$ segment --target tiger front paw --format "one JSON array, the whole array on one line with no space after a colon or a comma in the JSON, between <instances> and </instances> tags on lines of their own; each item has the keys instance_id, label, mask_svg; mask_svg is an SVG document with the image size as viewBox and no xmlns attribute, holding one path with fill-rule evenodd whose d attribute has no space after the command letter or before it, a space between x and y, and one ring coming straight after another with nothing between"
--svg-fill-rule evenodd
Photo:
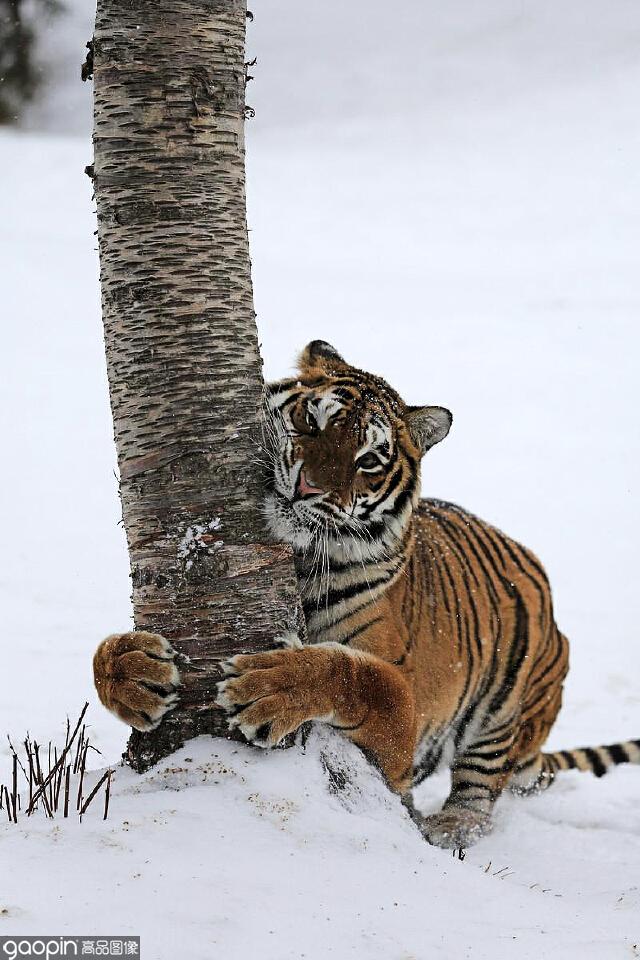
<instances>
[{"instance_id":1,"label":"tiger front paw","mask_svg":"<svg viewBox=\"0 0 640 960\"><path fill-rule=\"evenodd\" d=\"M230 715L229 727L239 729L248 741L263 747L276 747L287 735L296 731L305 721L313 719L327 719L318 698L319 675L322 671L321 651L303 648L277 650L251 655L238 655L220 664L228 678L218 683L218 694L215 702Z\"/></svg>"},{"instance_id":2,"label":"tiger front paw","mask_svg":"<svg viewBox=\"0 0 640 960\"><path fill-rule=\"evenodd\" d=\"M140 731L147 731L155 728L167 712L175 706L178 700L177 691L180 681L180 675L174 661L175 652L168 641L159 635L143 631L110 635L99 646L94 656L93 665L96 690L103 705L124 722Z\"/></svg>"}]
</instances>

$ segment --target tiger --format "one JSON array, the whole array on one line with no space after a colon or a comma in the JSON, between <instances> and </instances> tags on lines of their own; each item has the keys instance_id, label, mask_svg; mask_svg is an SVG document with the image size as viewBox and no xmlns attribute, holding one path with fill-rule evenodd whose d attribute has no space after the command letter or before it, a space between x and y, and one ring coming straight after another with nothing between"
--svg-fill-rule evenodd
<instances>
[{"instance_id":1,"label":"tiger","mask_svg":"<svg viewBox=\"0 0 640 960\"><path fill-rule=\"evenodd\" d=\"M454 503L420 498L422 457L449 434L453 416L444 406L408 406L384 379L349 365L332 345L316 339L301 352L298 375L269 385L267 404L272 457L265 493L265 518L273 537L292 546L306 625L306 638L288 635L264 653L239 654L224 660L215 703L251 744L274 748L308 721L322 722L341 731L373 761L429 843L446 848L465 848L491 831L493 807L505 789L528 795L549 787L559 771L575 768L601 776L615 764L640 763L640 740L554 752L542 750L560 709L568 662L568 641L555 623L550 584L542 564L530 550ZM133 727L149 730L174 705L179 677L170 643L155 634L136 632L106 638L93 659L96 684L102 702ZM451 790L440 812L425 816L416 809L411 791L442 766L450 768Z\"/></svg>"}]
</instances>

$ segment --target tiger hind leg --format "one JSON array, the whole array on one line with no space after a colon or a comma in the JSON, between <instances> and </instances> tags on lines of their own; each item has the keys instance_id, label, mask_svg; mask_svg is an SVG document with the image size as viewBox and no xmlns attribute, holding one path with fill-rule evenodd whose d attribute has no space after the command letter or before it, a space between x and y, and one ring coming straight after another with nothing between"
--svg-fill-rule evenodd
<instances>
[{"instance_id":1,"label":"tiger hind leg","mask_svg":"<svg viewBox=\"0 0 640 960\"><path fill-rule=\"evenodd\" d=\"M421 830L426 839L433 845L451 849L467 847L491 832L493 807L509 780L513 766L511 756L518 729L516 721L510 718L486 728L455 757L451 769L451 792L441 812L423 818Z\"/></svg>"}]
</instances>

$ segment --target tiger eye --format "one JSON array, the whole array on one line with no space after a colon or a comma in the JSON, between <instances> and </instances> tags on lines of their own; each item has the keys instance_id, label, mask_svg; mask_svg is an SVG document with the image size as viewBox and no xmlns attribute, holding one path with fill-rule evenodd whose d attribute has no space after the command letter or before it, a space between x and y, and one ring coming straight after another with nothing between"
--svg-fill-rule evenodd
<instances>
[{"instance_id":1,"label":"tiger eye","mask_svg":"<svg viewBox=\"0 0 640 960\"><path fill-rule=\"evenodd\" d=\"M291 417L292 423L294 428L297 432L302 434L313 435L319 431L315 419L308 409L303 406L299 406L292 412Z\"/></svg>"},{"instance_id":2,"label":"tiger eye","mask_svg":"<svg viewBox=\"0 0 640 960\"><path fill-rule=\"evenodd\" d=\"M359 469L370 470L381 466L381 463L377 455L372 452L368 452L357 460L357 466Z\"/></svg>"}]
</instances>

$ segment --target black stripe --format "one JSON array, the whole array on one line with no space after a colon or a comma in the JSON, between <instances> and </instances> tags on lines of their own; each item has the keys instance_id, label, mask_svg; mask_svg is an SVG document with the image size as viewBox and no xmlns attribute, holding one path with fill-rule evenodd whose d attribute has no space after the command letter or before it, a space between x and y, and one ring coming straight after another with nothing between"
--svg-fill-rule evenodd
<instances>
[{"instance_id":1,"label":"black stripe","mask_svg":"<svg viewBox=\"0 0 640 960\"><path fill-rule=\"evenodd\" d=\"M492 533L496 537L513 562L523 575L532 583L538 594L540 603L540 611L539 615L540 625L543 630L545 629L545 615L547 611L547 603L550 593L549 585L545 575L542 586L531 572L526 569L522 561L516 552L520 548L518 544L510 540L500 531L492 527L486 528L490 537ZM524 559L528 558L523 553Z\"/></svg>"},{"instance_id":2,"label":"black stripe","mask_svg":"<svg viewBox=\"0 0 640 960\"><path fill-rule=\"evenodd\" d=\"M269 412L273 415L273 414L277 413L281 415L290 407L295 405L304 395L304 391L298 389L291 393L287 393L287 395L278 400L277 396L277 392L272 395L272 400L276 401L271 407Z\"/></svg>"},{"instance_id":3,"label":"black stripe","mask_svg":"<svg viewBox=\"0 0 640 960\"><path fill-rule=\"evenodd\" d=\"M331 390L332 395L345 400L351 401L355 401L357 398L354 392L345 386L340 386L336 387L332 387Z\"/></svg>"},{"instance_id":4,"label":"black stripe","mask_svg":"<svg viewBox=\"0 0 640 960\"><path fill-rule=\"evenodd\" d=\"M517 544L519 548L529 562L538 572L543 580L548 584L548 577L546 571L535 555L527 548L521 544Z\"/></svg>"},{"instance_id":5,"label":"black stripe","mask_svg":"<svg viewBox=\"0 0 640 960\"><path fill-rule=\"evenodd\" d=\"M456 725L456 730L454 738L454 746L457 751L464 738L464 735L469 724L472 720L476 712L478 705L474 699L467 708L459 720L455 721ZM456 714L464 700L463 694L456 709Z\"/></svg>"},{"instance_id":6,"label":"black stripe","mask_svg":"<svg viewBox=\"0 0 640 960\"><path fill-rule=\"evenodd\" d=\"M476 560L482 572L489 590L492 607L499 622L500 602L495 585L502 583L502 573L498 571L491 555L476 529L470 524L466 524L461 528L456 528ZM475 540L482 551L490 568L489 571L475 544Z\"/></svg>"},{"instance_id":7,"label":"black stripe","mask_svg":"<svg viewBox=\"0 0 640 960\"><path fill-rule=\"evenodd\" d=\"M455 607L455 621L457 637L457 651L459 655L462 655L463 646L462 623L458 593L455 586L451 571L442 551L439 543L440 553L438 558L434 558L445 575L452 595ZM458 709L464 701L468 688L468 672L463 695L458 705Z\"/></svg>"},{"instance_id":8,"label":"black stripe","mask_svg":"<svg viewBox=\"0 0 640 960\"><path fill-rule=\"evenodd\" d=\"M376 602L369 597L365 602L353 608L349 609L334 617L332 615L324 625L320 625L314 628L323 631L333 629L339 624L350 617ZM313 604L309 609L309 617L313 618L314 615L320 616L321 615L326 616L327 614L325 607L321 608ZM303 598L303 609L306 616L308 611Z\"/></svg>"},{"instance_id":9,"label":"black stripe","mask_svg":"<svg viewBox=\"0 0 640 960\"><path fill-rule=\"evenodd\" d=\"M498 595L498 586L501 586L508 596L513 596L513 591L511 585L504 575L503 564L498 553L494 558L495 546L488 537L485 525L473 517L474 525L470 521L466 527L467 540L471 544L471 532L485 557L490 570L493 574L486 572L487 582L491 595L495 634L493 638L493 644L492 661L490 667L486 672L486 680L481 696L483 696L492 679L499 673L500 661L500 651L503 643L502 610L505 602ZM486 567L482 564L485 571Z\"/></svg>"},{"instance_id":10,"label":"black stripe","mask_svg":"<svg viewBox=\"0 0 640 960\"><path fill-rule=\"evenodd\" d=\"M573 769L577 767L577 762L572 752L567 750L562 750L564 751L560 751L560 755L565 759L570 769Z\"/></svg>"},{"instance_id":11,"label":"black stripe","mask_svg":"<svg viewBox=\"0 0 640 960\"><path fill-rule=\"evenodd\" d=\"M170 683L165 686L159 683L155 683L151 681L142 680L138 680L137 683L149 691L158 695L165 697L176 690L176 687Z\"/></svg>"},{"instance_id":12,"label":"black stripe","mask_svg":"<svg viewBox=\"0 0 640 960\"><path fill-rule=\"evenodd\" d=\"M429 568L434 570L438 579L439 584L442 596L443 604L447 614L451 615L451 609L444 582L442 575L442 572L437 562L435 562L435 558L431 550L428 552L430 553L432 562L430 563L427 561Z\"/></svg>"},{"instance_id":13,"label":"black stripe","mask_svg":"<svg viewBox=\"0 0 640 960\"><path fill-rule=\"evenodd\" d=\"M604 748L606 750L614 764L621 764L630 762L630 758L624 746L619 743L609 745Z\"/></svg>"},{"instance_id":14,"label":"black stripe","mask_svg":"<svg viewBox=\"0 0 640 960\"><path fill-rule=\"evenodd\" d=\"M329 607L335 606L337 604L356 597L361 593L372 590L388 582L398 570L399 564L391 568L385 575L374 580L362 581L339 590L329 591L326 600Z\"/></svg>"},{"instance_id":15,"label":"black stripe","mask_svg":"<svg viewBox=\"0 0 640 960\"><path fill-rule=\"evenodd\" d=\"M384 512L390 513L397 518L403 511L406 505L412 500L415 489L415 477L410 477L410 485L405 486L404 490L400 493L391 507L385 508Z\"/></svg>"},{"instance_id":16,"label":"black stripe","mask_svg":"<svg viewBox=\"0 0 640 960\"><path fill-rule=\"evenodd\" d=\"M382 495L372 503L364 507L359 513L358 518L361 520L366 520L372 512L382 506L400 483L403 477L403 470L396 457L393 462L392 467L392 472L387 476L388 485L384 490Z\"/></svg>"},{"instance_id":17,"label":"black stripe","mask_svg":"<svg viewBox=\"0 0 640 960\"><path fill-rule=\"evenodd\" d=\"M354 630L339 641L342 644L347 644L372 626L380 622L384 618L378 617L361 625Z\"/></svg>"},{"instance_id":18,"label":"black stripe","mask_svg":"<svg viewBox=\"0 0 640 960\"><path fill-rule=\"evenodd\" d=\"M554 668L562 657L563 651L563 645L558 632L556 629L556 638L558 641L558 646L551 662L546 665L542 664L544 670L539 675L533 672L530 678L530 684L532 689L542 682Z\"/></svg>"},{"instance_id":19,"label":"black stripe","mask_svg":"<svg viewBox=\"0 0 640 960\"><path fill-rule=\"evenodd\" d=\"M509 741L507 745L501 748L484 752L477 749L478 744L474 743L471 745L471 749L467 749L465 752L465 757L471 757L492 759L496 759L507 754L512 750L513 744L511 739L511 735L509 732Z\"/></svg>"},{"instance_id":20,"label":"black stripe","mask_svg":"<svg viewBox=\"0 0 640 960\"><path fill-rule=\"evenodd\" d=\"M462 770L474 772L482 775L491 776L503 773L512 767L512 762L506 762L497 766L486 766L478 762L467 760L465 754L464 758L454 763L454 770Z\"/></svg>"},{"instance_id":21,"label":"black stripe","mask_svg":"<svg viewBox=\"0 0 640 960\"><path fill-rule=\"evenodd\" d=\"M473 781L461 780L456 779L453 783L451 793L452 797L457 794L471 790L484 791L491 797L493 797L497 795L496 791L489 785ZM470 799L486 799L486 796L478 796Z\"/></svg>"},{"instance_id":22,"label":"black stripe","mask_svg":"<svg viewBox=\"0 0 640 960\"><path fill-rule=\"evenodd\" d=\"M473 744L474 748L494 744L502 743L513 734L514 720L514 715L511 716L495 727L490 726L493 717L488 714L479 734L484 735L485 739L481 741L476 740Z\"/></svg>"},{"instance_id":23,"label":"black stripe","mask_svg":"<svg viewBox=\"0 0 640 960\"><path fill-rule=\"evenodd\" d=\"M596 751L592 748L583 748L583 751L587 758L591 766L593 772L596 777L601 777L607 772L607 768Z\"/></svg>"},{"instance_id":24,"label":"black stripe","mask_svg":"<svg viewBox=\"0 0 640 960\"><path fill-rule=\"evenodd\" d=\"M519 592L514 588L516 603L516 621L513 640L511 646L503 680L500 686L493 696L487 709L489 714L495 714L506 701L515 684L520 670L527 654L529 643L528 612L525 604Z\"/></svg>"},{"instance_id":25,"label":"black stripe","mask_svg":"<svg viewBox=\"0 0 640 960\"><path fill-rule=\"evenodd\" d=\"M432 751L427 753L420 762L417 767L414 767L412 786L416 786L421 783L434 772L442 757L443 746L441 745Z\"/></svg>"},{"instance_id":26,"label":"black stripe","mask_svg":"<svg viewBox=\"0 0 640 960\"><path fill-rule=\"evenodd\" d=\"M327 377L316 377L307 379L297 378L296 383L302 382L305 388L312 389L321 386L327 386Z\"/></svg>"},{"instance_id":27,"label":"black stripe","mask_svg":"<svg viewBox=\"0 0 640 960\"><path fill-rule=\"evenodd\" d=\"M370 489L373 494L377 494L382 488L386 482L386 478L384 474L380 473L379 475L371 474L368 481Z\"/></svg>"},{"instance_id":28,"label":"black stripe","mask_svg":"<svg viewBox=\"0 0 640 960\"><path fill-rule=\"evenodd\" d=\"M471 573L477 585L480 585L475 573L469 562L468 558L450 531L449 534L450 546L458 560L462 577L467 594L467 601L471 610L474 624L474 630L477 652L482 659L482 643L480 622L480 618L476 604L473 590L469 581L467 570Z\"/></svg>"}]
</instances>

